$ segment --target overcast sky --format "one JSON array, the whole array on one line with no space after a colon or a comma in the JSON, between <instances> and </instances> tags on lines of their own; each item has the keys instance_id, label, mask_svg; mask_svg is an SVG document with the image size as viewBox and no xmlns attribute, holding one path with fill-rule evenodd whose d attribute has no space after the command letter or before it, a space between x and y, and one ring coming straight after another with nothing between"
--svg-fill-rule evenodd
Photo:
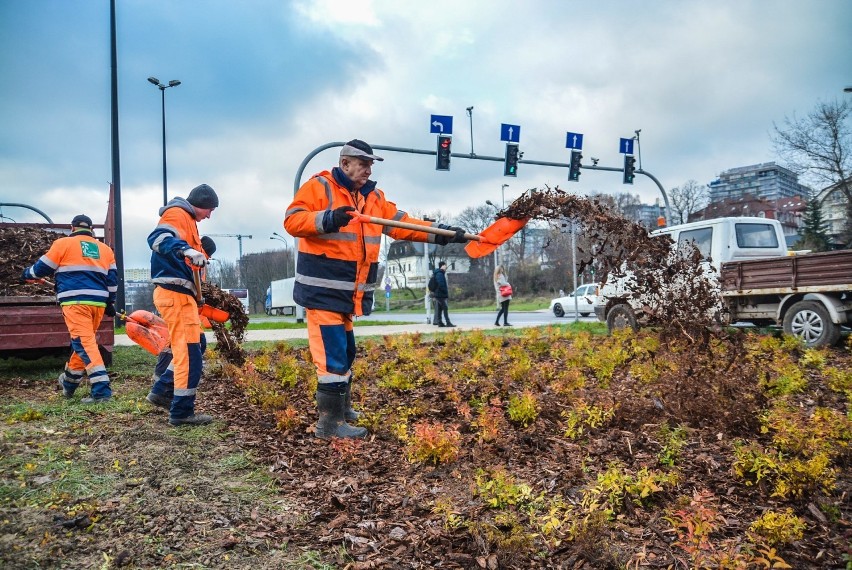
<instances>
[{"instance_id":1,"label":"overcast sky","mask_svg":"<svg viewBox=\"0 0 852 570\"><path fill-rule=\"evenodd\" d=\"M155 224L163 201L161 93L147 77L183 82L165 91L169 197L186 196L193 186L206 181L218 191L221 206L199 226L201 233L244 234L243 254L282 246L269 236L281 232L284 212L292 197L298 166L318 146L359 137L374 144L434 151L437 137L428 130L431 114L454 116L453 152L471 152L471 125L465 109L472 105L473 151L480 156L504 156L500 123L520 125L520 147L525 159L567 164L566 132L583 133L584 165L599 157L601 166L622 167L618 140L641 128L641 165L668 189L693 179L705 185L728 168L775 160L770 134L787 117L807 115L819 102L849 97L842 89L852 84L852 2L845 0L504 1L500 0L362 0L347 2L332 0L116 0L121 182L125 268L146 267L150 258L145 238ZM101 223L106 214L111 165L109 0L0 0L0 203L29 203L63 224L81 212ZM528 188L557 187L581 194L631 192L652 204L661 194L649 178L638 175L633 186L622 185L620 173L584 171L578 183L567 182L567 169L520 164L518 178L504 178L500 162L453 158L451 172L436 172L433 156L384 151L385 161L374 166L373 177L391 200L409 212L454 214L489 199L499 204L503 183L507 203ZM301 181L336 164L338 149L324 151L309 161ZM218 237L219 258L233 262L238 256L237 239ZM1 207L0 215L19 221L42 221L25 208Z\"/></svg>"}]
</instances>

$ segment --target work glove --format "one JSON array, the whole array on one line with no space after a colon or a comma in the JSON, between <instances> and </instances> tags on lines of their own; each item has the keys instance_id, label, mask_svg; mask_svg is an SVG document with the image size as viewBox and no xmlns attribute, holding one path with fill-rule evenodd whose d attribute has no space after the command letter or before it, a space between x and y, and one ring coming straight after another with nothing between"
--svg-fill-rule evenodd
<instances>
[{"instance_id":1,"label":"work glove","mask_svg":"<svg viewBox=\"0 0 852 570\"><path fill-rule=\"evenodd\" d=\"M349 224L353 219L349 212L355 211L355 208L351 206L342 206L333 210L332 217L333 231L337 231L341 228Z\"/></svg>"},{"instance_id":2,"label":"work glove","mask_svg":"<svg viewBox=\"0 0 852 570\"><path fill-rule=\"evenodd\" d=\"M41 279L31 277L28 272L28 269L25 269L22 273L19 279L19 284L30 284L42 282Z\"/></svg>"},{"instance_id":3,"label":"work glove","mask_svg":"<svg viewBox=\"0 0 852 570\"><path fill-rule=\"evenodd\" d=\"M112 303L108 303L106 306L104 314L108 317L115 317L116 313L115 305Z\"/></svg>"},{"instance_id":4,"label":"work glove","mask_svg":"<svg viewBox=\"0 0 852 570\"><path fill-rule=\"evenodd\" d=\"M449 226L444 224L438 224L437 227L443 229L455 231L455 235L453 236L435 235L435 243L438 245L444 246L450 243L464 243L467 241L464 236L465 230L461 228L453 226Z\"/></svg>"},{"instance_id":5,"label":"work glove","mask_svg":"<svg viewBox=\"0 0 852 570\"><path fill-rule=\"evenodd\" d=\"M191 264L196 267L204 267L206 263L206 257L203 253L192 248L188 248L182 252L185 258L188 259Z\"/></svg>"}]
</instances>

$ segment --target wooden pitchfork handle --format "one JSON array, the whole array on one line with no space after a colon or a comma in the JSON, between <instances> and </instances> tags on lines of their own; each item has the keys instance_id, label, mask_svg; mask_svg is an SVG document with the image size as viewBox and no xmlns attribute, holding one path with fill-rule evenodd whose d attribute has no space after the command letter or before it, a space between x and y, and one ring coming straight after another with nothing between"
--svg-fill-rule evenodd
<instances>
[{"instance_id":1,"label":"wooden pitchfork handle","mask_svg":"<svg viewBox=\"0 0 852 570\"><path fill-rule=\"evenodd\" d=\"M354 212L349 212L354 221L361 223L370 223L399 228L452 237L457 233L451 230L429 226L425 226L411 223L369 216L356 211ZM482 237L477 234L464 233L464 238L469 241L483 241Z\"/></svg>"},{"instance_id":2,"label":"wooden pitchfork handle","mask_svg":"<svg viewBox=\"0 0 852 570\"><path fill-rule=\"evenodd\" d=\"M193 267L192 270L194 283L196 290L196 300L199 306L204 304L201 287L201 283L200 270Z\"/></svg>"}]
</instances>

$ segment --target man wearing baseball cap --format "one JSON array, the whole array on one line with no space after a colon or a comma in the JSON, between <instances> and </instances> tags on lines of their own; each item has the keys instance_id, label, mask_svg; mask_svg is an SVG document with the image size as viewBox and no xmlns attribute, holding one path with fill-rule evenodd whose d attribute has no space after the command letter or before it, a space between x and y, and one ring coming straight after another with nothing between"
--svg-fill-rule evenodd
<instances>
[{"instance_id":1,"label":"man wearing baseball cap","mask_svg":"<svg viewBox=\"0 0 852 570\"><path fill-rule=\"evenodd\" d=\"M201 329L196 294L193 271L200 271L205 267L207 259L196 223L208 218L220 203L216 192L208 184L201 184L193 189L186 198L175 197L159 210L160 220L147 239L151 251L151 277L156 287L153 294L155 306L167 324L169 330L173 377L167 382L158 377L146 399L152 404L169 409L169 424L173 426L209 424L213 416L195 413L196 394L202 371Z\"/></svg>"},{"instance_id":2,"label":"man wearing baseball cap","mask_svg":"<svg viewBox=\"0 0 852 570\"><path fill-rule=\"evenodd\" d=\"M299 238L294 300L306 309L310 350L317 371L318 385L315 395L319 414L315 435L321 438L362 438L367 436L367 429L347 424L360 416L351 406L352 367L356 351L353 329L353 316L369 315L372 309L374 291L377 286L378 262L382 233L396 239L441 244L465 242L463 229L412 218L390 201L370 178L374 161L382 161L369 144L355 138L341 147L338 166L315 175L302 185L286 211L284 227L292 236ZM401 221L426 227L435 226L455 231L453 236L439 236L420 231L388 227L369 223L352 223L351 213L357 210L365 215Z\"/></svg>"},{"instance_id":3,"label":"man wearing baseball cap","mask_svg":"<svg viewBox=\"0 0 852 570\"><path fill-rule=\"evenodd\" d=\"M96 332L104 316L114 317L117 286L117 268L113 250L94 237L92 220L88 216L80 214L72 218L70 235L56 240L45 254L33 265L24 270L20 280L24 282L36 281L54 274L57 300L60 304L65 322L70 334L72 354L58 380L66 398L71 398L86 375L91 385L91 395L80 400L87 404L108 402L112 395L109 377L96 340Z\"/></svg>"}]
</instances>

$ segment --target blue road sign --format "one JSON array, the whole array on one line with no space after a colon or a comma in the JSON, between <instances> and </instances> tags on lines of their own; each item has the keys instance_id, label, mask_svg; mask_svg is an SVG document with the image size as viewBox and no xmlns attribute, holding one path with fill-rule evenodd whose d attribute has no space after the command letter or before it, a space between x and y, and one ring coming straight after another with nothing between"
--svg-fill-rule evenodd
<instances>
[{"instance_id":1,"label":"blue road sign","mask_svg":"<svg viewBox=\"0 0 852 570\"><path fill-rule=\"evenodd\" d=\"M430 133L447 134L452 134L452 126L453 118L452 116L436 115L431 115L430 122Z\"/></svg>"},{"instance_id":2,"label":"blue road sign","mask_svg":"<svg viewBox=\"0 0 852 570\"><path fill-rule=\"evenodd\" d=\"M633 155L633 148L634 138L620 138L620 148L619 152L623 154L628 154Z\"/></svg>"},{"instance_id":3,"label":"blue road sign","mask_svg":"<svg viewBox=\"0 0 852 570\"><path fill-rule=\"evenodd\" d=\"M566 148L578 150L582 150L583 144L583 134L577 133L567 132L566 143Z\"/></svg>"},{"instance_id":4,"label":"blue road sign","mask_svg":"<svg viewBox=\"0 0 852 570\"><path fill-rule=\"evenodd\" d=\"M501 124L501 136L500 140L508 142L519 142L520 130L520 125Z\"/></svg>"}]
</instances>

